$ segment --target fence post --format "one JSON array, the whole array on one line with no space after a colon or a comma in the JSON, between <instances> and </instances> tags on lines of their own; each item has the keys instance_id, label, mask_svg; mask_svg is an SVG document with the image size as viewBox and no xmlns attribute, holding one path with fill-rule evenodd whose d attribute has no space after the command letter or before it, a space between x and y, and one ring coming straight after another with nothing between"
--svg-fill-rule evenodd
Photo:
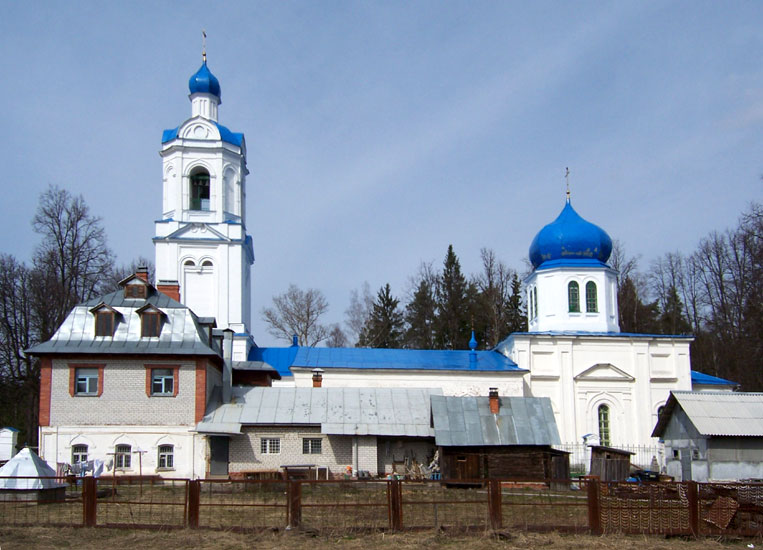
<instances>
[{"instance_id":1,"label":"fence post","mask_svg":"<svg viewBox=\"0 0 763 550\"><path fill-rule=\"evenodd\" d=\"M298 528L301 522L301 482L294 480L289 480L287 488L287 522L288 528Z\"/></svg>"},{"instance_id":2,"label":"fence post","mask_svg":"<svg viewBox=\"0 0 763 550\"><path fill-rule=\"evenodd\" d=\"M698 484L694 481L689 481L687 484L687 503L688 509L689 529L692 536L697 537L699 534L699 513Z\"/></svg>"},{"instance_id":3,"label":"fence post","mask_svg":"<svg viewBox=\"0 0 763 550\"><path fill-rule=\"evenodd\" d=\"M592 535L602 535L600 491L600 481L596 478L590 478L586 480L587 485L588 517L589 529Z\"/></svg>"},{"instance_id":4,"label":"fence post","mask_svg":"<svg viewBox=\"0 0 763 550\"><path fill-rule=\"evenodd\" d=\"M490 527L494 530L498 530L502 528L502 497L500 480L494 479L490 479L488 482L488 506L490 521Z\"/></svg>"},{"instance_id":5,"label":"fence post","mask_svg":"<svg viewBox=\"0 0 763 550\"><path fill-rule=\"evenodd\" d=\"M87 527L95 527L97 522L96 486L96 479L93 477L83 477L82 482L83 518L83 524Z\"/></svg>"},{"instance_id":6,"label":"fence post","mask_svg":"<svg viewBox=\"0 0 763 550\"><path fill-rule=\"evenodd\" d=\"M387 490L388 492L388 500L389 522L390 529L394 531L399 531L403 529L402 489L400 480L392 480L388 482Z\"/></svg>"},{"instance_id":7,"label":"fence post","mask_svg":"<svg viewBox=\"0 0 763 550\"><path fill-rule=\"evenodd\" d=\"M189 480L187 485L188 497L187 522L188 527L193 528L199 528L200 503L201 481L199 480Z\"/></svg>"}]
</instances>

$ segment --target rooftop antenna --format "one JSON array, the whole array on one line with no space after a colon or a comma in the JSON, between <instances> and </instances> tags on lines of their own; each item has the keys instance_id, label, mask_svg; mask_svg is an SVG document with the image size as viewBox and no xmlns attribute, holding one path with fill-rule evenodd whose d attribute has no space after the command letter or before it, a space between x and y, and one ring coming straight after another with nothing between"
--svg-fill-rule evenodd
<instances>
[{"instance_id":1,"label":"rooftop antenna","mask_svg":"<svg viewBox=\"0 0 763 550\"><path fill-rule=\"evenodd\" d=\"M206 38L207 36L205 31L203 28L202 33L202 38L203 36L202 43L202 58L204 63L206 63Z\"/></svg>"},{"instance_id":2,"label":"rooftop antenna","mask_svg":"<svg viewBox=\"0 0 763 550\"><path fill-rule=\"evenodd\" d=\"M570 204L570 190L569 179L570 171L568 167L566 167L565 177L566 181L566 202Z\"/></svg>"}]
</instances>

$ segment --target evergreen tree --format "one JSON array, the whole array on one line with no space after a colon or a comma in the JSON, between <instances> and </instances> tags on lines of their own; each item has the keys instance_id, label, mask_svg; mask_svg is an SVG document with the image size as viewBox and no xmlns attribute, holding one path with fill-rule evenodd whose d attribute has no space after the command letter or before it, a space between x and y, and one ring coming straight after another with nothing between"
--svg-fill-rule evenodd
<instances>
[{"instance_id":1,"label":"evergreen tree","mask_svg":"<svg viewBox=\"0 0 763 550\"><path fill-rule=\"evenodd\" d=\"M449 245L443 265L443 270L438 282L436 293L437 305L436 340L436 347L443 349L467 349L470 336L470 316L472 309L469 298L475 294L472 285L468 284L461 271L460 263L453 250L453 246Z\"/></svg>"},{"instance_id":2,"label":"evergreen tree","mask_svg":"<svg viewBox=\"0 0 763 550\"><path fill-rule=\"evenodd\" d=\"M659 318L659 333L664 334L691 334L691 327L683 312L683 305L675 286L671 286L666 297L664 306Z\"/></svg>"},{"instance_id":3,"label":"evergreen tree","mask_svg":"<svg viewBox=\"0 0 763 550\"><path fill-rule=\"evenodd\" d=\"M508 300L506 318L507 316L507 332L505 336L514 332L527 332L527 319L526 314L523 308L522 297L522 283L517 273L513 272L511 279L511 294Z\"/></svg>"},{"instance_id":4,"label":"evergreen tree","mask_svg":"<svg viewBox=\"0 0 763 550\"><path fill-rule=\"evenodd\" d=\"M389 283L388 283L378 291L376 299L373 304L371 313L360 335L359 347L386 348L397 348L402 346L404 322L403 314L399 307L399 300L392 296Z\"/></svg>"},{"instance_id":5,"label":"evergreen tree","mask_svg":"<svg viewBox=\"0 0 763 550\"><path fill-rule=\"evenodd\" d=\"M406 306L405 315L405 320L407 327L404 338L405 347L411 349L433 349L435 344L436 303L435 290L431 281L426 277L422 277L415 291L411 300Z\"/></svg>"}]
</instances>

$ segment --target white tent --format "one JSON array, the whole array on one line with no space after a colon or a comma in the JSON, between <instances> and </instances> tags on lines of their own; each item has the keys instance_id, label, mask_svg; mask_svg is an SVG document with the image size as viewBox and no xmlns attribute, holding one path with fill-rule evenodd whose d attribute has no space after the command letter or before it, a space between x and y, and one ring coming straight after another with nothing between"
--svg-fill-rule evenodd
<instances>
[{"instance_id":1,"label":"white tent","mask_svg":"<svg viewBox=\"0 0 763 550\"><path fill-rule=\"evenodd\" d=\"M55 489L66 486L53 479L38 479L42 478L52 478L56 476L56 472L35 453L28 448L24 448L6 463L0 470L0 490L30 490Z\"/></svg>"}]
</instances>

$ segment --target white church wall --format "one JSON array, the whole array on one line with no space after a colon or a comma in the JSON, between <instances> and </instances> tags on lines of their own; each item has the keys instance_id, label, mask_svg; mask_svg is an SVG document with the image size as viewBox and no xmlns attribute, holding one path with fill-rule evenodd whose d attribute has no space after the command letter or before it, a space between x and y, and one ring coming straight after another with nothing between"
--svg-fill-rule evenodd
<instances>
[{"instance_id":1,"label":"white church wall","mask_svg":"<svg viewBox=\"0 0 763 550\"><path fill-rule=\"evenodd\" d=\"M358 387L375 388L379 387L410 388L441 388L444 395L463 396L486 396L490 387L497 387L500 395L509 396L524 396L523 373L511 373L468 371L444 371L360 369L347 369L331 368L324 369L322 387ZM312 387L312 369L302 368L292 368L294 385L298 387Z\"/></svg>"}]
</instances>

